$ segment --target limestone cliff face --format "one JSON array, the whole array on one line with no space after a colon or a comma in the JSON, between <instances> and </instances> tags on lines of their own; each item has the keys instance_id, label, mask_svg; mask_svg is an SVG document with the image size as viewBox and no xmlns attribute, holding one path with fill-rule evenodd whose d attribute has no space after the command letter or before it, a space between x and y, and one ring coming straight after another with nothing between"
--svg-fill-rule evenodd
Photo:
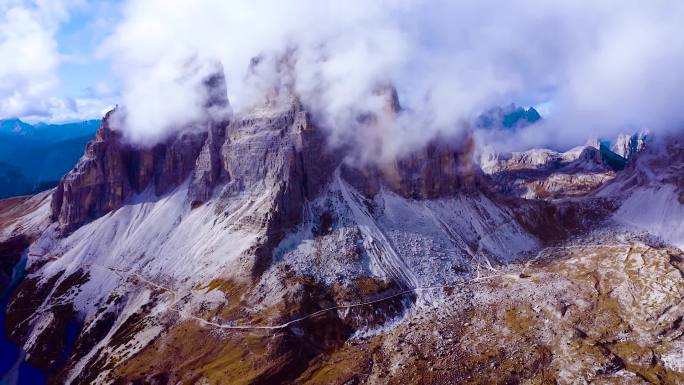
<instances>
[{"instance_id":1,"label":"limestone cliff face","mask_svg":"<svg viewBox=\"0 0 684 385\"><path fill-rule=\"evenodd\" d=\"M397 154L389 160L374 159L364 162L345 162L342 166L342 173L346 180L367 196L372 197L384 188L406 198L419 199L432 199L453 196L459 193L476 191L482 188L482 172L472 159L475 145L472 137L467 133L459 136L440 136L429 141L426 145L413 150ZM363 116L362 120L370 131L378 124L389 124L401 114L402 109L396 89L390 84L380 84L374 92L384 100L383 109L378 113L383 115L382 118L374 115Z\"/></svg>"},{"instance_id":2,"label":"limestone cliff face","mask_svg":"<svg viewBox=\"0 0 684 385\"><path fill-rule=\"evenodd\" d=\"M481 182L481 173L472 160L473 142L468 138L436 139L424 147L384 163L369 162L352 166L344 162L346 149L333 149L328 146L324 130L318 127L296 97L291 97L288 103L245 112L223 120L209 119L170 136L152 147L130 144L115 126L115 110L106 115L94 139L88 144L84 155L74 169L63 178L53 195L51 218L58 223L62 234L68 234L84 224L121 207L138 194L151 194L158 197L170 192L189 180L188 201L194 208L216 197L225 200L238 195L267 191L273 192L273 208L265 217L253 220L256 225L271 229L267 233L282 232L300 220L304 202L313 199L330 180L336 167L341 167L344 177L367 196L374 196L382 187L408 198L427 199L451 196L463 191L476 190ZM225 82L222 77L212 77L205 82L209 90L207 108L225 108L228 104L225 94ZM381 90L388 95L388 112L395 113L401 109L393 87L386 87Z\"/></svg>"},{"instance_id":3,"label":"limestone cliff face","mask_svg":"<svg viewBox=\"0 0 684 385\"><path fill-rule=\"evenodd\" d=\"M167 193L182 183L194 169L195 162L206 137L206 133L182 133L152 147L140 147L126 142L121 133L111 127L113 112L109 112L105 117L94 139L87 144L84 155L72 171L63 178L53 194L52 203L52 219L59 223L60 231L65 234L74 230L83 224L119 208L135 194L140 194L148 190L158 196Z\"/></svg>"},{"instance_id":4,"label":"limestone cliff face","mask_svg":"<svg viewBox=\"0 0 684 385\"><path fill-rule=\"evenodd\" d=\"M348 181L367 196L374 196L382 187L404 197L415 199L432 199L453 196L459 193L478 191L482 188L482 173L472 160L472 152L473 142L468 138L459 140L454 138L450 140L435 140L419 150L403 155L389 162L383 163L373 163L359 166L343 165L343 174Z\"/></svg>"},{"instance_id":5,"label":"limestone cliff face","mask_svg":"<svg viewBox=\"0 0 684 385\"><path fill-rule=\"evenodd\" d=\"M220 149L225 139L225 133L226 129L225 125L210 123L207 132L207 138L200 152L197 157L190 188L190 195L192 200L192 204L196 205L206 201L210 198L214 188L221 182L227 179L227 175L220 159Z\"/></svg>"},{"instance_id":6,"label":"limestone cliff face","mask_svg":"<svg viewBox=\"0 0 684 385\"><path fill-rule=\"evenodd\" d=\"M87 222L118 209L135 195L145 193L161 196L170 192L186 181L191 174L195 174L194 192L199 200L206 199L210 189L222 176L217 167L216 149L222 142L230 108L222 66L216 62L213 71L203 80L205 117L203 121L195 122L184 129L169 136L159 143L148 145L131 143L123 135L118 124L125 124L125 114L114 109L106 114L93 140L87 144L84 154L73 170L63 177L53 195L51 206L51 219L58 222L61 234L68 234Z\"/></svg>"},{"instance_id":7,"label":"limestone cliff face","mask_svg":"<svg viewBox=\"0 0 684 385\"><path fill-rule=\"evenodd\" d=\"M142 147L128 142L112 124L114 111L106 115L94 139L87 146L85 154L73 170L65 176L53 194L50 218L58 223L60 233L65 236L87 223L121 207L135 199L156 199L178 188L187 181L189 183L186 202L194 209L213 198L219 209L232 200L245 196L269 195L268 208L255 213L239 225L257 231L263 230L265 235L253 250L255 258L251 269L257 276L268 264L271 252L286 232L300 222L304 203L316 196L329 180L340 159L328 149L323 131L315 127L306 111L293 99L289 105L262 111L252 111L224 122L210 121L179 133L152 147Z\"/></svg>"},{"instance_id":8,"label":"limestone cliff face","mask_svg":"<svg viewBox=\"0 0 684 385\"><path fill-rule=\"evenodd\" d=\"M214 146L210 158L214 159L215 175L219 175L223 182L215 192L219 202L229 201L240 196L270 196L264 208L246 219L244 225L263 230L265 235L254 251L256 259L251 273L257 277L267 266L271 259L271 253L286 233L300 223L305 202L314 199L329 180L337 164L337 158L326 144L324 133L316 127L297 101L293 100L291 104L280 110L253 112L243 117L235 117L226 130L226 136L220 148Z\"/></svg>"}]
</instances>

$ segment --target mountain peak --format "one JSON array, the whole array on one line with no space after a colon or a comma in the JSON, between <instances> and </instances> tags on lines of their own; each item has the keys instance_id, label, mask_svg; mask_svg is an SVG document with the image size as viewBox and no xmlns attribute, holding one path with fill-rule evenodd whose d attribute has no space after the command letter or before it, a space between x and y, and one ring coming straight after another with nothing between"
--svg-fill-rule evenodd
<instances>
[{"instance_id":1,"label":"mountain peak","mask_svg":"<svg viewBox=\"0 0 684 385\"><path fill-rule=\"evenodd\" d=\"M480 128L494 128L499 127L509 129L521 128L534 123L538 121L542 118L538 111L532 106L527 109L512 104L506 107L495 107L480 115L476 120L475 125Z\"/></svg>"}]
</instances>

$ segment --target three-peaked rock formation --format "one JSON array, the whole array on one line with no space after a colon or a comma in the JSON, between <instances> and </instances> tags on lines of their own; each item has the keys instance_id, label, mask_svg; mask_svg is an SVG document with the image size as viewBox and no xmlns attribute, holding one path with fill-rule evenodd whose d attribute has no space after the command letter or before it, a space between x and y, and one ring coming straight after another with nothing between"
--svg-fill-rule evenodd
<instances>
[{"instance_id":1,"label":"three-peaked rock formation","mask_svg":"<svg viewBox=\"0 0 684 385\"><path fill-rule=\"evenodd\" d=\"M633 215L644 194L657 192L669 209L665 219L672 224L684 211L671 200L681 190L677 171L683 160L677 158L658 166L658 152L641 152L623 172L606 168L598 148L583 147L563 154L542 150L490 158L483 171L473 162L474 144L469 137L440 138L395 159L368 163L356 162L353 146L329 146L325 129L320 127L295 96L229 116L219 113L228 107L222 76L207 78L207 119L174 132L153 146L131 144L118 128L120 110L108 113L81 160L53 192L0 205L0 250L9 250L15 262L22 254L28 259L28 275L11 297L6 327L10 337L25 349L29 362L45 371L51 383L194 383L477 383L510 383L579 378L606 382L616 378L662 378L661 384L683 378L675 359L683 347L677 338L682 312L676 290L682 286L680 251L633 231L649 227ZM652 234L678 247L684 236L679 230L668 232L660 228ZM379 88L388 97L388 115L402 113L394 90ZM647 296L657 286L667 290L668 296ZM648 321L646 314L658 314L658 321ZM371 115L359 120L377 124ZM646 351L659 351L646 361Z\"/></svg>"}]
</instances>

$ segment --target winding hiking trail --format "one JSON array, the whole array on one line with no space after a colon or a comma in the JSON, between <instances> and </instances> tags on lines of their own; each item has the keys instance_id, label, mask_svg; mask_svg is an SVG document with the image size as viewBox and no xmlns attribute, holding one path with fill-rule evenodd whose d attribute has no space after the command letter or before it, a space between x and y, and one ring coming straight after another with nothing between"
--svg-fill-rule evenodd
<instances>
[{"instance_id":1,"label":"winding hiking trail","mask_svg":"<svg viewBox=\"0 0 684 385\"><path fill-rule=\"evenodd\" d=\"M133 278L151 287L170 293L172 297L172 301L169 310L176 312L183 317L195 320L203 325L228 330L282 330L294 324L319 316L328 312L372 305L414 293L457 288L473 283L489 280L499 277L515 278L514 274L495 273L448 285L409 288L387 296L372 300L349 304L337 305L316 311L277 325L238 325L217 323L188 313L174 306L181 300L181 296L173 289L158 283L136 272L115 267L92 264L86 264L83 266L98 268L112 272L127 280ZM530 259L523 265L521 270L522 274L547 251L556 250L580 249L602 247L630 247L630 244L615 244L593 245L548 246L539 251L535 257Z\"/></svg>"},{"instance_id":2,"label":"winding hiking trail","mask_svg":"<svg viewBox=\"0 0 684 385\"><path fill-rule=\"evenodd\" d=\"M106 269L119 275L123 278L133 278L156 289L162 290L171 294L173 299L169 309L177 313L181 316L195 320L203 325L228 330L281 330L289 327L294 324L319 316L328 312L372 305L414 293L457 288L473 283L486 281L499 277L517 278L516 274L504 273L496 273L453 284L411 288L387 296L372 300L350 304L336 305L310 313L281 324L273 325L244 325L224 324L211 321L195 316L175 307L182 297L174 290L151 280L136 272L119 268L87 264L86 266ZM611 244L609 245L574 245L558 247L550 246L539 251L537 255L522 266L522 274L533 263L540 258L545 251L549 250L572 249L580 249L596 247L630 247L626 244Z\"/></svg>"},{"instance_id":3,"label":"winding hiking trail","mask_svg":"<svg viewBox=\"0 0 684 385\"><path fill-rule=\"evenodd\" d=\"M199 322L203 325L230 330L279 330L284 329L294 324L319 316L328 312L372 305L407 295L407 294L461 287L474 282L479 282L502 276L497 274L476 278L466 281L450 285L442 285L407 289L400 292L373 300L343 305L338 305L319 310L278 325L243 325L223 324L210 321L187 313L175 307L176 303L181 299L180 295L174 290L163 285L161 285L137 273L118 268L89 264L86 266L105 269L120 275L123 279L126 276L136 279L143 283L171 294L173 298L171 305L169 309L184 317L190 318Z\"/></svg>"}]
</instances>

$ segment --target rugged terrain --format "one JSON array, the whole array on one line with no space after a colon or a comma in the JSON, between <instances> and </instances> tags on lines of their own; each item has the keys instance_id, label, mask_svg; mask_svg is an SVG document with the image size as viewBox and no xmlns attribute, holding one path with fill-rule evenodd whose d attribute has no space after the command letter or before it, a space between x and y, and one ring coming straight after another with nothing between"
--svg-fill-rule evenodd
<instances>
[{"instance_id":1,"label":"rugged terrain","mask_svg":"<svg viewBox=\"0 0 684 385\"><path fill-rule=\"evenodd\" d=\"M129 144L108 113L78 164L53 191L0 203L0 247L5 265L12 266L24 255L29 273L10 299L5 332L26 351L29 362L47 372L51 383L251 384L278 383L342 384L469 383L575 384L579 383L684 384L684 348L681 297L684 292L684 242L681 169L684 165L684 149L677 139L639 149L621 171L609 165L599 147L586 146L562 154L544 150L488 159L481 168L473 160L474 143L467 136L442 138L397 159L379 163L352 162L353 149L328 146L325 132L295 97L221 119L202 120L150 147ZM208 105L227 105L222 77L207 79Z\"/></svg>"}]
</instances>

